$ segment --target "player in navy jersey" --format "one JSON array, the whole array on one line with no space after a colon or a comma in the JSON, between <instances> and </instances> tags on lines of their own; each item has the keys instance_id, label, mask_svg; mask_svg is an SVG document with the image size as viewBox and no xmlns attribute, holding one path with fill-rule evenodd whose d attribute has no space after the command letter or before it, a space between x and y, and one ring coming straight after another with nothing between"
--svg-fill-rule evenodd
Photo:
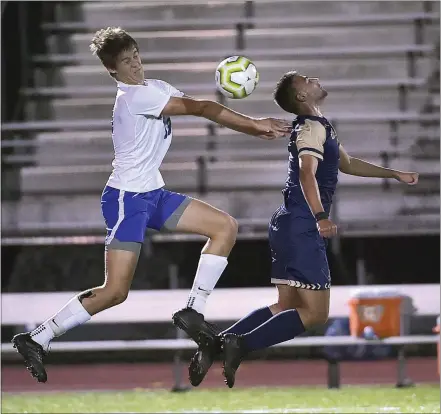
<instances>
[{"instance_id":1,"label":"player in navy jersey","mask_svg":"<svg viewBox=\"0 0 441 414\"><path fill-rule=\"evenodd\" d=\"M217 354L223 353L223 373L227 384L230 388L234 386L236 372L242 360L248 353L290 340L314 326L326 323L329 311L331 278L326 253L327 239L337 234L337 227L329 217L334 193L337 185L339 170L347 174L365 177L392 178L410 185L418 184L418 174L387 169L349 156L339 142L334 128L320 111L320 105L327 96L327 91L322 88L317 78L302 76L293 71L285 74L277 84L274 95L275 102L285 111L297 115L293 123L293 130L288 147L289 155L288 175L283 192L285 202L274 212L269 225L269 241L272 259L272 270L271 281L278 288L278 302L268 307L258 309L237 322L214 339L206 337L201 343L189 366L190 382L196 387L203 379Z\"/></svg>"}]
</instances>

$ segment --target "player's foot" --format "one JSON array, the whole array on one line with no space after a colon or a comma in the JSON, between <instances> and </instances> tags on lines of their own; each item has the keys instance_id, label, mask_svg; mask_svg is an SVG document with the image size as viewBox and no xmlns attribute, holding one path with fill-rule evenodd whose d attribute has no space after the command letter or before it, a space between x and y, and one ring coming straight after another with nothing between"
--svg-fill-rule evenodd
<instances>
[{"instance_id":1,"label":"player's foot","mask_svg":"<svg viewBox=\"0 0 441 414\"><path fill-rule=\"evenodd\" d=\"M174 313L172 318L174 326L175 325L187 333L187 335L195 341L199 346L201 341L200 336L203 332L206 336L214 339L218 332L214 324L206 322L203 315L195 310L191 308L184 308Z\"/></svg>"},{"instance_id":2,"label":"player's foot","mask_svg":"<svg viewBox=\"0 0 441 414\"><path fill-rule=\"evenodd\" d=\"M203 380L217 355L221 353L221 341L219 336L212 337L201 333L199 338L200 342L198 349L194 356L192 358L189 367L189 377L190 383L194 386L198 386Z\"/></svg>"},{"instance_id":3,"label":"player's foot","mask_svg":"<svg viewBox=\"0 0 441 414\"><path fill-rule=\"evenodd\" d=\"M225 378L225 381L229 388L233 388L235 381L235 375L238 368L242 360L246 353L244 340L242 336L231 333L227 333L221 338L222 344L222 348L224 356L223 370L223 374Z\"/></svg>"},{"instance_id":4,"label":"player's foot","mask_svg":"<svg viewBox=\"0 0 441 414\"><path fill-rule=\"evenodd\" d=\"M46 353L40 344L34 341L29 333L22 333L14 336L12 340L13 347L16 348L23 358L27 369L31 372L32 376L37 379L38 382L43 382L43 383L47 381L47 374L43 364L43 359L46 355Z\"/></svg>"}]
</instances>

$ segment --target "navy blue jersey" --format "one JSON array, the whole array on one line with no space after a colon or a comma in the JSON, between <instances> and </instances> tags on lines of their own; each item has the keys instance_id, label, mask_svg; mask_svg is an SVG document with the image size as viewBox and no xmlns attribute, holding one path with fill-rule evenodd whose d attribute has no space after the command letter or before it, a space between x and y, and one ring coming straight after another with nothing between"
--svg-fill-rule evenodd
<instances>
[{"instance_id":1,"label":"navy blue jersey","mask_svg":"<svg viewBox=\"0 0 441 414\"><path fill-rule=\"evenodd\" d=\"M316 173L316 179L318 184L321 200L325 211L329 213L331 208L333 194L334 194L338 180L339 156L339 144L335 130L326 118L314 116L298 116L293 123L293 130L288 148L290 154L289 157L288 178L287 178L284 192L287 208L294 205L309 209L301 188L299 178L299 156L303 154L308 154L316 157L319 161Z\"/></svg>"}]
</instances>

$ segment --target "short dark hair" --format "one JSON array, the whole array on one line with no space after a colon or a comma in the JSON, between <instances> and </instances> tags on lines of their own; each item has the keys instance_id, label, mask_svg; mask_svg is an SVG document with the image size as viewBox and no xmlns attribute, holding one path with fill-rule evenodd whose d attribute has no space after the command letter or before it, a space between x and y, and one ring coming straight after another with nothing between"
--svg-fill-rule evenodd
<instances>
[{"instance_id":1,"label":"short dark hair","mask_svg":"<svg viewBox=\"0 0 441 414\"><path fill-rule=\"evenodd\" d=\"M135 48L139 50L137 42L124 30L120 27L107 27L106 29L102 29L96 32L90 44L90 49L93 54L98 56L104 66L107 68L115 69L116 65L116 59L121 52Z\"/></svg>"},{"instance_id":2,"label":"short dark hair","mask_svg":"<svg viewBox=\"0 0 441 414\"><path fill-rule=\"evenodd\" d=\"M287 112L294 113L296 112L297 108L295 101L295 96L296 92L292 84L293 78L297 75L297 71L291 71L284 74L278 82L274 91L273 97L276 104L282 109Z\"/></svg>"}]
</instances>

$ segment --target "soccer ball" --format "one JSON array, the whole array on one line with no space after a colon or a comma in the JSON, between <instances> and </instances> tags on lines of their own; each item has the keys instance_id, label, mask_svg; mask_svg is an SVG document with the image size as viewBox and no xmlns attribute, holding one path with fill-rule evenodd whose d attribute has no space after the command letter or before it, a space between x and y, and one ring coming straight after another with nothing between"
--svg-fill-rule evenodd
<instances>
[{"instance_id":1,"label":"soccer ball","mask_svg":"<svg viewBox=\"0 0 441 414\"><path fill-rule=\"evenodd\" d=\"M243 56L232 56L219 63L216 69L215 76L216 84L217 88L223 95L233 99L241 99L250 95L255 89L259 81L259 74L255 65L247 58Z\"/></svg>"}]
</instances>

